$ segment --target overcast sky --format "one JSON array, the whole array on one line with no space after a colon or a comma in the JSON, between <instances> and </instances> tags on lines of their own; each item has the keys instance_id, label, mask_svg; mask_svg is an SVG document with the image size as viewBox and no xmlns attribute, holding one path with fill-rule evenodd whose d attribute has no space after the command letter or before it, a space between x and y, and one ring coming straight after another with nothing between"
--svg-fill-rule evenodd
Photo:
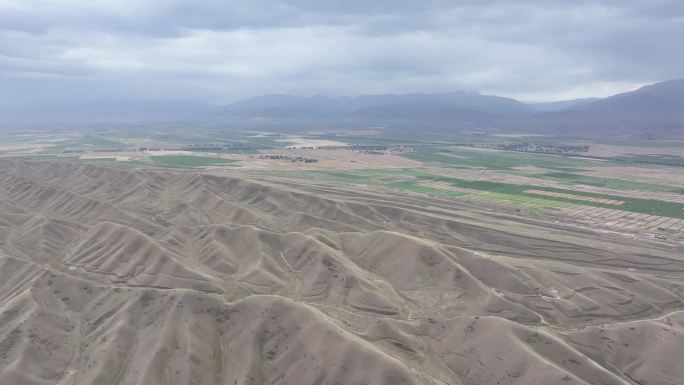
<instances>
[{"instance_id":1,"label":"overcast sky","mask_svg":"<svg viewBox=\"0 0 684 385\"><path fill-rule=\"evenodd\" d=\"M555 0L510 1L506 0L451 1L427 0L63 0L0 0L0 103L31 101L113 98L159 99L199 99L217 104L267 93L350 95L376 93L437 92L455 90L472 90L530 100L553 100L589 96L605 96L661 80L684 77L684 0L617 0L613 1Z\"/></svg>"}]
</instances>

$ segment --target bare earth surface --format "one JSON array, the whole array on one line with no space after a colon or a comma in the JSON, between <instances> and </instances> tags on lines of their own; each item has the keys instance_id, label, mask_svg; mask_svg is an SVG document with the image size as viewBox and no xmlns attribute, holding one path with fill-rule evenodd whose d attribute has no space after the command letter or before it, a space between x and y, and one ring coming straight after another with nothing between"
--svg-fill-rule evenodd
<instances>
[{"instance_id":1,"label":"bare earth surface","mask_svg":"<svg viewBox=\"0 0 684 385\"><path fill-rule=\"evenodd\" d=\"M684 374L684 254L682 248L603 234L563 224L512 216L455 200L333 185L214 175L201 172L138 169L79 163L1 159L0 164L0 384L42 385L121 384L312 384L518 384L681 385Z\"/></svg>"}]
</instances>

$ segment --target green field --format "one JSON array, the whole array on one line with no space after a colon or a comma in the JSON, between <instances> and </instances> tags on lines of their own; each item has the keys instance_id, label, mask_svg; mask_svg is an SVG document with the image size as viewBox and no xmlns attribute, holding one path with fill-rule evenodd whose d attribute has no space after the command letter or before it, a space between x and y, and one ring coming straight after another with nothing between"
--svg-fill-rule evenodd
<instances>
[{"instance_id":1,"label":"green field","mask_svg":"<svg viewBox=\"0 0 684 385\"><path fill-rule=\"evenodd\" d=\"M531 166L562 171L572 171L579 170L596 161L559 156L550 155L488 150L476 150L457 147L433 147L429 148L422 148L415 152L403 154L406 158L428 163L438 163L450 167L483 168L493 170L511 170L516 167Z\"/></svg>"},{"instance_id":2,"label":"green field","mask_svg":"<svg viewBox=\"0 0 684 385\"><path fill-rule=\"evenodd\" d=\"M684 204L646 199L641 199L571 190L530 185L510 184L497 182L479 181L469 181L455 178L451 178L439 176L430 176L428 177L418 177L450 183L455 186L482 191L502 193L510 195L516 195L539 199L539 196L534 194L525 192L525 190L532 189L570 194L581 196L610 199L618 200L626 202L619 206L601 203L567 198L546 196L542 199L559 202L574 203L607 208L616 208L622 210L657 215L680 218L684 218Z\"/></svg>"},{"instance_id":3,"label":"green field","mask_svg":"<svg viewBox=\"0 0 684 385\"><path fill-rule=\"evenodd\" d=\"M420 181L434 181L447 183L455 187L473 190L483 193L473 197L477 199L496 200L523 205L530 208L543 209L551 208L566 204L577 204L616 209L640 213L680 218L684 218L684 204L646 199L641 199L556 188L534 185L468 180L438 175L415 169L364 169L351 172L337 171L333 172L317 171L300 173L299 177L321 179L347 183L363 184L433 195L457 197L467 195L461 192L424 186L420 185ZM618 206L609 204L562 197L542 196L525 191L531 189L570 194L582 196L617 200L625 202Z\"/></svg>"},{"instance_id":4,"label":"green field","mask_svg":"<svg viewBox=\"0 0 684 385\"><path fill-rule=\"evenodd\" d=\"M199 153L209 153L232 154L258 154L257 149L248 147L242 148L233 148L213 149L215 148L209 149L198 148L192 147L182 147L181 150L185 151L189 151Z\"/></svg>"},{"instance_id":5,"label":"green field","mask_svg":"<svg viewBox=\"0 0 684 385\"><path fill-rule=\"evenodd\" d=\"M614 159L626 162L643 163L669 166L684 167L684 157L673 155L630 155L628 156L617 157Z\"/></svg>"},{"instance_id":6,"label":"green field","mask_svg":"<svg viewBox=\"0 0 684 385\"><path fill-rule=\"evenodd\" d=\"M621 179L589 176L578 174L558 172L559 173L550 173L531 175L533 176L548 179L556 180L564 183L579 184L602 187L619 190L636 190L647 191L670 192L680 192L684 193L682 190L674 187L656 184L629 181Z\"/></svg>"},{"instance_id":7,"label":"green field","mask_svg":"<svg viewBox=\"0 0 684 385\"><path fill-rule=\"evenodd\" d=\"M150 157L156 166L167 167L190 168L209 166L227 165L235 162L236 161L219 158L207 157L180 155L166 155L164 156L154 156Z\"/></svg>"},{"instance_id":8,"label":"green field","mask_svg":"<svg viewBox=\"0 0 684 385\"><path fill-rule=\"evenodd\" d=\"M62 153L66 151L89 150L97 149L120 150L126 147L124 143L93 135L85 135L73 140L68 140L47 148L46 149L47 154L55 154Z\"/></svg>"}]
</instances>

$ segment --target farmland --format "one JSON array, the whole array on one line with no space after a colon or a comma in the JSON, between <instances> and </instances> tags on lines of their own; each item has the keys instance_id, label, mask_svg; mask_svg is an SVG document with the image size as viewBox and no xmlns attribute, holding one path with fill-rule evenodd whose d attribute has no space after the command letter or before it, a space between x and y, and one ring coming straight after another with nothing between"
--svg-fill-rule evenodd
<instances>
[{"instance_id":1,"label":"farmland","mask_svg":"<svg viewBox=\"0 0 684 385\"><path fill-rule=\"evenodd\" d=\"M235 162L231 160L213 157L207 157L183 155L159 155L159 156L150 156L155 165L165 167L199 167L206 166L227 165Z\"/></svg>"},{"instance_id":2,"label":"farmland","mask_svg":"<svg viewBox=\"0 0 684 385\"><path fill-rule=\"evenodd\" d=\"M180 128L155 134L136 131L107 130L83 134L76 132L41 137L35 144L21 142L18 134L3 152L9 155L69 161L108 163L129 167L150 167L180 169L210 169L215 173L232 173L259 178L281 178L368 189L392 191L461 201L502 210L513 210L521 215L546 216L595 226L637 231L644 233L665 232L674 236L683 236L678 220L684 219L684 177L678 164L680 152L668 144L650 143L649 152L663 149L663 153L630 155L642 143L569 141L545 137L508 137L464 134L428 134L422 137L400 132L390 135L381 130L297 133L293 132L225 131L198 130L188 134ZM583 149L580 153L569 152L560 154L536 153L532 149Z\"/></svg>"}]
</instances>

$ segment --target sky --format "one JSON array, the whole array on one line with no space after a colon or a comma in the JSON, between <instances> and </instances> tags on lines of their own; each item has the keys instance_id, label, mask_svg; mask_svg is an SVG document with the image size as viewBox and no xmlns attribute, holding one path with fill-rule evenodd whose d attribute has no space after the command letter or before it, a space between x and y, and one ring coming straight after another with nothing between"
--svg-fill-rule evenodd
<instances>
[{"instance_id":1,"label":"sky","mask_svg":"<svg viewBox=\"0 0 684 385\"><path fill-rule=\"evenodd\" d=\"M684 0L624 0L598 1L576 0L464 0L282 0L0 0L0 104L123 98L158 100L194 99L219 104L270 93L346 95L466 90L512 97L527 101L548 101L593 96L601 97L634 89L653 82L684 77Z\"/></svg>"}]
</instances>

